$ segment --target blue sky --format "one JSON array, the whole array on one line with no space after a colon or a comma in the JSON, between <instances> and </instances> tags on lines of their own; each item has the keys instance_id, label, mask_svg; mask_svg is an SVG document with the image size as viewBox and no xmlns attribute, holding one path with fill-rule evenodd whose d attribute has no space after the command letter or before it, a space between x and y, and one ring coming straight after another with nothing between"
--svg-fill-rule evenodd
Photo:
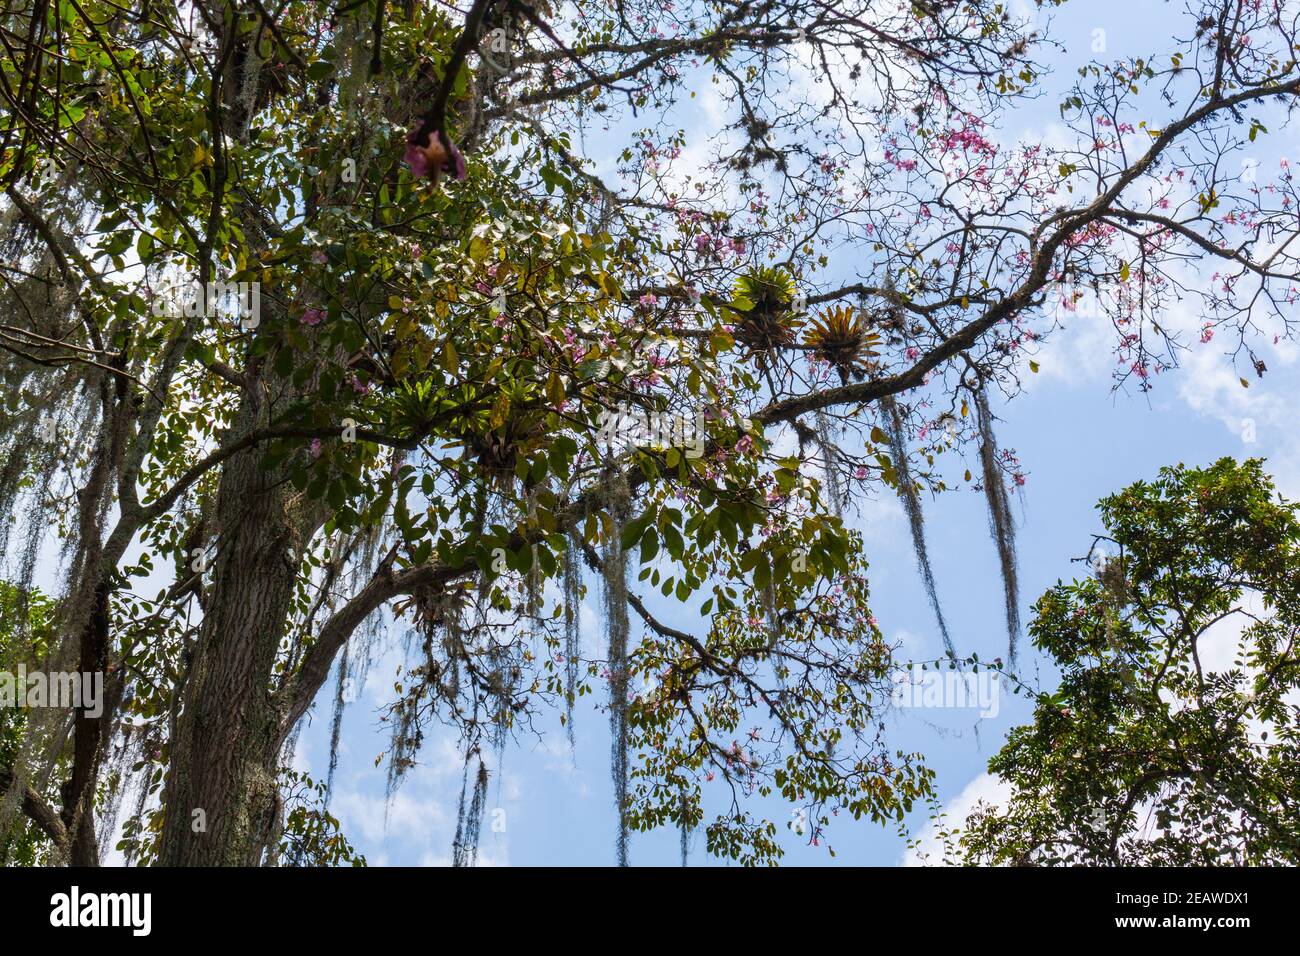
<instances>
[{"instance_id":1,"label":"blue sky","mask_svg":"<svg viewBox=\"0 0 1300 956\"><path fill-rule=\"evenodd\" d=\"M1161 375L1146 395L1112 391L1111 329L1099 318L1080 315L1037 356L1042 369L1013 402L995 406L1000 444L1015 449L1030 477L1017 500L1022 615L1051 583L1085 573L1069 559L1083 555L1100 526L1094 504L1101 497L1177 461L1200 465L1225 456L1264 456L1284 493L1300 498L1300 444L1290 420L1300 379L1291 346L1262 351L1271 372L1246 390L1217 343L1196 346L1181 368ZM588 706L577 713L577 753L571 756L557 720L542 724L544 743L529 738L507 747L500 766L494 766L480 849L480 865L611 864L616 820L608 764L609 739L605 715ZM399 657L392 653L372 667L369 680L345 715L333 808L350 840L376 865L424 865L449 863L462 766L453 737L433 734L416 768L389 804L384 796L384 771L373 764L389 738L376 709L388 700ZM931 558L949 626L960 653L992 658L1006 650L1001 583L982 496L962 489L926 503ZM1044 56L1053 73L1042 83L1047 95L1000 120L1001 141L1053 135L1059 99L1081 63L1169 49L1171 33L1188 34L1182 6L1151 0L1121 3L1077 0L1054 13L1052 36L1067 48ZM979 722L971 711L900 711L892 720L891 745L925 752L943 802L959 817L975 796L996 794L984 768L1011 726L1025 721L1029 710L1023 700L1004 693L998 716ZM903 645L903 656L922 659L942 653L939 638L918 577L903 513L889 497L866 505L856 522L867 538L874 608L886 637ZM893 865L905 860L904 839L891 829L849 820L834 822L828 836L837 858L788 836L784 865L862 864ZM300 742L298 761L321 780L327 767L329 700L321 699ZM676 832L633 835L630 857L633 865L676 865L679 852ZM1290 132L1277 128L1267 145L1261 143L1261 167L1285 153ZM670 625L699 628L694 610L660 607ZM585 638L600 643L594 588L584 615ZM790 819L790 808L775 802L754 805L779 823ZM1022 647L1023 671L1033 683L1039 662L1028 645ZM711 864L700 836L692 842L691 864ZM923 830L928 812L922 809L908 822ZM1243 439L1246 418L1254 421L1255 441Z\"/></svg>"},{"instance_id":2,"label":"blue sky","mask_svg":"<svg viewBox=\"0 0 1300 956\"><path fill-rule=\"evenodd\" d=\"M1004 409L1000 439L1019 453L1031 476L1017 504L1022 606L1057 580L1082 573L1069 559L1083 555L1099 525L1094 506L1099 498L1172 462L1205 463L1224 455L1267 457L1282 487L1296 495L1296 436L1279 426L1257 426L1257 443L1243 444L1239 429L1191 406L1179 387L1197 388L1193 374L1169 375L1148 399L1113 395L1105 378L1058 378L1049 371L1051 361L1069 362L1071 343L1063 338L1044 357L1043 379ZM588 707L577 714L577 759L571 759L557 721L548 728L546 747L529 740L508 748L492 782L480 852L482 864L606 864L612 861L614 826L605 716ZM390 691L395 657L376 666L360 701L346 712L333 808L353 842L374 864L413 865L445 863L449 858L462 765L452 739L435 736L385 816L384 774L372 761L387 745L387 733L372 713ZM961 653L977 652L985 659L1004 653L1006 641L1000 582L981 495L956 491L927 504L931 557L952 636ZM972 712L898 711L891 744L925 752L945 804L976 782L973 792L989 792L981 776L1008 729L1028 718L1024 699L1004 694L998 717L977 722ZM917 659L936 656L942 648L919 581L902 511L891 499L872 511L864 522L871 562L873 605L885 634ZM902 859L905 841L890 829L847 821L833 826L828 836L840 862L891 866ZM630 859L636 865L674 865L679 853L676 833L635 834ZM303 733L300 755L319 778L327 764L328 703L320 701L313 726ZM1254 400L1289 399L1299 383L1292 364L1253 387ZM784 865L831 864L826 852L790 839ZM491 833L491 809L504 809L505 833ZM767 808L775 821L789 820L789 809L774 803ZM692 865L712 863L700 844L691 853ZM1026 649L1021 658L1032 682L1035 656ZM689 614L669 622L689 629ZM589 638L597 622L593 612L587 619ZM912 820L919 828L927 819L924 810Z\"/></svg>"}]
</instances>

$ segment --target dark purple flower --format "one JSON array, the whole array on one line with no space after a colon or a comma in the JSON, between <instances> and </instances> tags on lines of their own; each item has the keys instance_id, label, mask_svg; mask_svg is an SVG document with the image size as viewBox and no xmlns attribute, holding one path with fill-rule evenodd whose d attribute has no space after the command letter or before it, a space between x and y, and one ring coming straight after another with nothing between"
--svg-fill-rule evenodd
<instances>
[{"instance_id":1,"label":"dark purple flower","mask_svg":"<svg viewBox=\"0 0 1300 956\"><path fill-rule=\"evenodd\" d=\"M468 174L463 154L444 134L436 132L427 135L427 145L421 145L419 139L419 129L415 129L407 136L404 160L416 178L428 178L436 183L442 173L448 174L458 181L464 180Z\"/></svg>"},{"instance_id":2,"label":"dark purple flower","mask_svg":"<svg viewBox=\"0 0 1300 956\"><path fill-rule=\"evenodd\" d=\"M412 135L408 138L404 157L404 161L410 168L415 178L424 178L429 175L430 164L424 150L416 146Z\"/></svg>"}]
</instances>

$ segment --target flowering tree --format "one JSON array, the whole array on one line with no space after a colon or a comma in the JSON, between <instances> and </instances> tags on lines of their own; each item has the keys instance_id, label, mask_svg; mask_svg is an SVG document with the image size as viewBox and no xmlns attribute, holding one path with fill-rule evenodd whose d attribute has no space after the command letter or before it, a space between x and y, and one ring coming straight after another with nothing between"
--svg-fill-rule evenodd
<instances>
[{"instance_id":1,"label":"flowering tree","mask_svg":"<svg viewBox=\"0 0 1300 956\"><path fill-rule=\"evenodd\" d=\"M63 859L94 863L131 787L121 846L131 860L175 865L275 863L309 845L346 859L325 815L285 804L315 785L283 774L302 718L336 674L335 736L345 687L391 630L411 633L409 666L391 705L390 785L414 763L431 721L458 733L467 759L456 859L471 862L487 777L480 750L532 729L543 707L565 712L595 686L608 696L622 862L630 827L705 827L712 852L761 863L780 856L775 825L750 813L747 795L778 793L803 810L816 842L833 811L890 821L930 791L930 771L884 741L880 708L891 656L870 611L861 543L843 519L855 499L884 487L904 500L923 577L952 655L925 548L921 491L944 489L935 456L968 446L1004 574L1011 666L1019 625L1010 489L1024 481L1017 458L994 439L991 390L1012 394L1035 349L1087 289L1116 326L1124 373L1146 387L1186 346L1161 312L1179 294L1202 297L1208 333L1234 334L1257 374L1251 336L1290 331L1281 310L1295 292L1291 176L1247 182L1221 160L1286 120L1299 85L1292 23L1270 3L1199 3L1164 58L1091 66L1064 101L1065 146L1003 142L997 123L1038 81L1040 36L991 1L860 4L475 1L465 10L377 1L331 5L226 1L127 9L96 2L8 9L3 94L5 454L0 495L21 517L5 538L20 594L28 592L47 530L58 534L67 562L50 665L108 673L106 713L30 720L7 777L4 821L24 809ZM589 584L603 593L607 634L603 659L582 657L577 612ZM665 624L644 594L699 607L698 633ZM699 89L711 120L692 136L674 124ZM1191 287L1187 264L1211 258L1220 272L1211 286ZM730 810L705 822L705 789L730 796ZM586 130L619 145L606 157L584 147Z\"/></svg>"}]
</instances>

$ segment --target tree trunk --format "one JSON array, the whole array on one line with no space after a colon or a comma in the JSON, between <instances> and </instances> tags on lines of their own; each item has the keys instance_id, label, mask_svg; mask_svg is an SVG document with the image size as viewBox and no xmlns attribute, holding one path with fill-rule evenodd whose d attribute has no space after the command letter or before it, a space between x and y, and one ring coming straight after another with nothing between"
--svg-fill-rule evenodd
<instances>
[{"instance_id":1,"label":"tree trunk","mask_svg":"<svg viewBox=\"0 0 1300 956\"><path fill-rule=\"evenodd\" d=\"M319 508L303 507L286 477L286 465L265 471L258 465L263 451L255 446L230 458L223 471L218 491L217 520L221 532L211 591L194 651L170 757L164 800L167 809L157 863L167 866L241 866L257 864L271 830L276 795L281 716L274 695L273 669L287 623L303 553L319 522ZM258 395L264 383L255 379L245 393L240 431L254 428L262 417Z\"/></svg>"},{"instance_id":2,"label":"tree trunk","mask_svg":"<svg viewBox=\"0 0 1300 956\"><path fill-rule=\"evenodd\" d=\"M287 729L284 718L292 703L276 697L274 666L289 623L292 603L306 549L330 512L324 501L310 502L289 484L290 463L265 471L258 465L264 450L255 446L231 457L225 464L219 484L216 516L220 542L210 593L182 697L183 705L171 745L164 800L165 817L157 864L167 866L256 866L273 835L278 796L279 752ZM231 441L275 419L270 406L301 399L315 389L315 381L297 385L263 373L250 349L243 402ZM264 82L264 67L253 45L231 65L227 100L238 105L230 122L232 138L242 138ZM252 246L265 246L258 212L247 207L239 219ZM343 29L365 32L366 26L357 18L345 18ZM318 105L325 105L333 80L321 82ZM313 191L308 196L308 210L316 210L322 198ZM321 356L336 363L346 355Z\"/></svg>"}]
</instances>

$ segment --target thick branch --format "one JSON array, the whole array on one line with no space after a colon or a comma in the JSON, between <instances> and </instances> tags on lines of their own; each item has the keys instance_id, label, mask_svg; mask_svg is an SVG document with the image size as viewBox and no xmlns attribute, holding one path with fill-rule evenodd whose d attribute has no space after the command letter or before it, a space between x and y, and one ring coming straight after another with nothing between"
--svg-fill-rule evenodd
<instances>
[{"instance_id":1,"label":"thick branch","mask_svg":"<svg viewBox=\"0 0 1300 956\"><path fill-rule=\"evenodd\" d=\"M67 833L65 825L57 812L48 804L29 786L24 784L21 789L20 799L23 812L31 820L60 848L65 847L67 840ZM0 767L0 791L7 792L14 784L14 776L10 770Z\"/></svg>"},{"instance_id":2,"label":"thick branch","mask_svg":"<svg viewBox=\"0 0 1300 956\"><path fill-rule=\"evenodd\" d=\"M771 403L752 417L763 425L794 421L804 414L835 405L864 404L920 386L929 372L965 351L997 323L1034 304L1035 298L1046 284L1054 256L1065 240L1090 222L1108 214L1121 193L1152 166L1163 151L1183 133L1218 111L1272 95L1296 94L1300 89L1300 79L1285 84L1245 91L1233 97L1208 103L1163 130L1148 151L1092 202L1080 209L1062 210L1045 221L1039 235L1049 236L1036 247L1028 277L1009 295L989 308L984 314L951 335L905 371L884 378L842 386ZM281 733L286 735L306 711L328 675L333 658L358 624L386 601L419 588L448 583L473 571L472 563L456 568L437 562L394 572L382 566L369 583L326 622L319 636L305 656L297 677L286 687L287 703ZM588 490L556 517L556 532L565 533L577 524L596 491ZM648 480L641 468L633 467L626 474L632 491ZM514 550L531 541L517 533L508 544Z\"/></svg>"}]
</instances>

